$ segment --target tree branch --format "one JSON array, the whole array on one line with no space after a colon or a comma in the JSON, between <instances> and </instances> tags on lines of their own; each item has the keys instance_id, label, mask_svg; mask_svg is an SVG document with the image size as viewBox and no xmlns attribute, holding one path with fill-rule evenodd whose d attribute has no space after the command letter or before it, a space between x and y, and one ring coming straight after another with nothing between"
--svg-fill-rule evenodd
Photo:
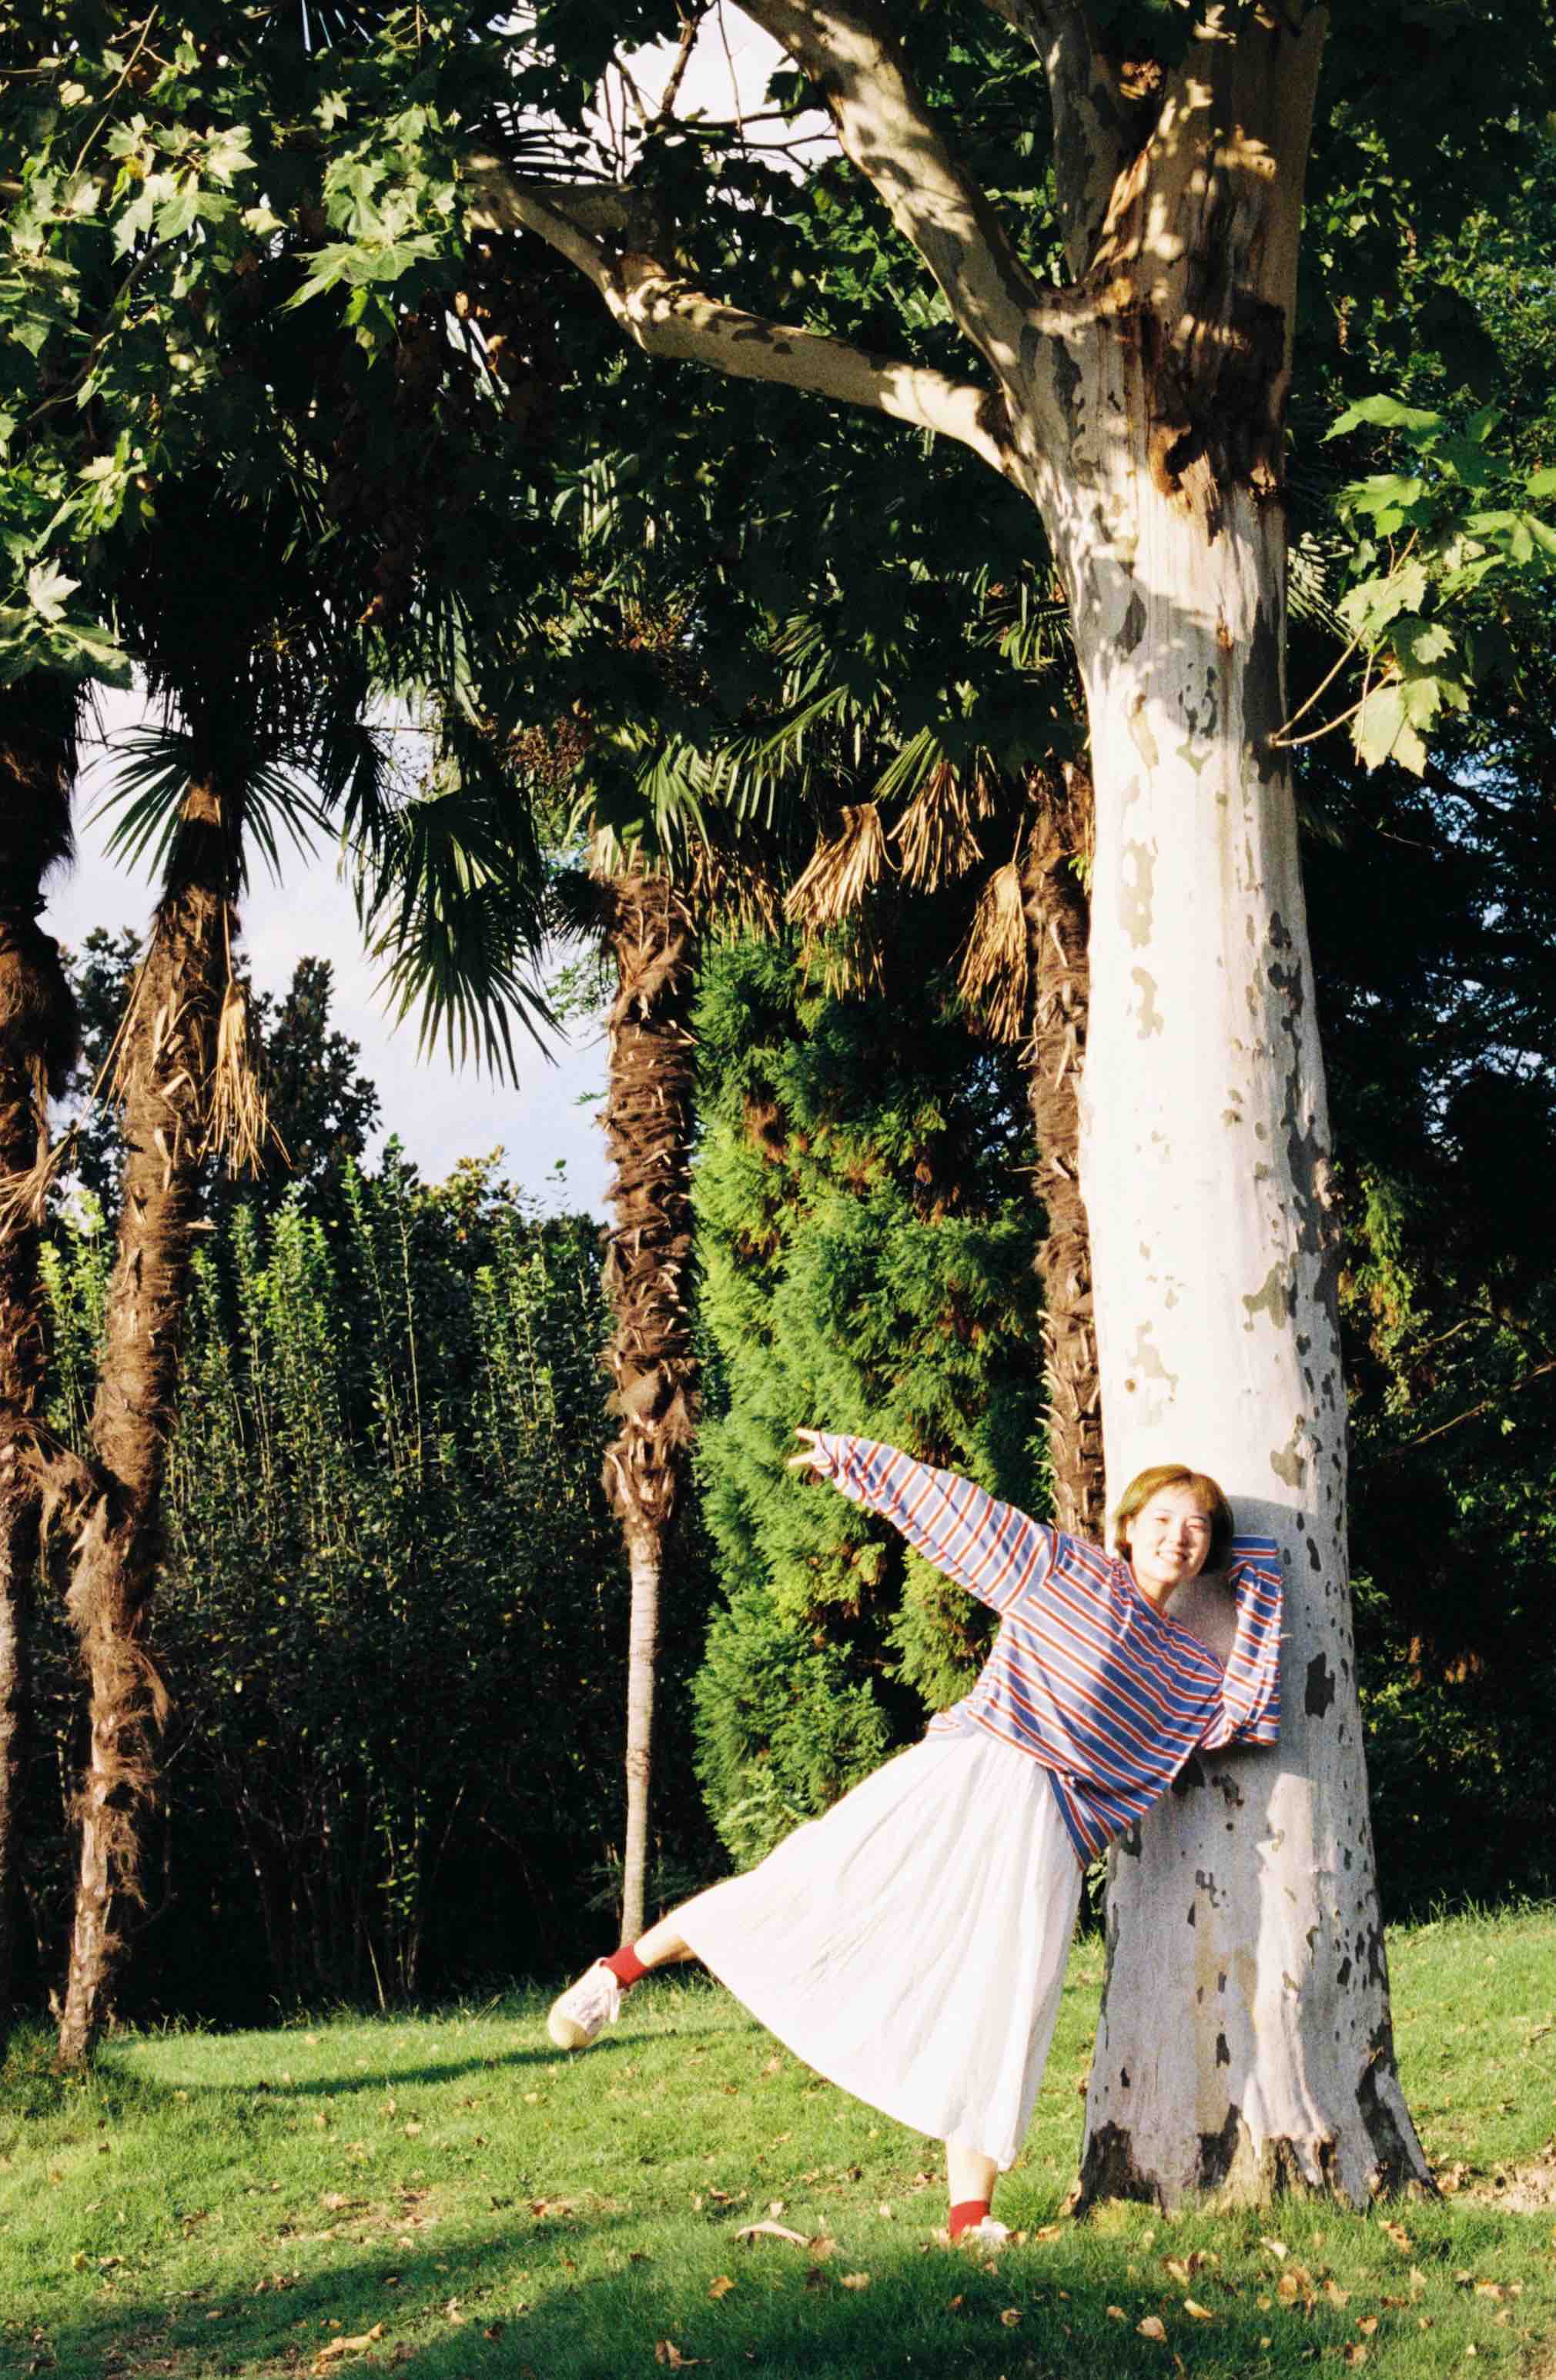
<instances>
[{"instance_id":1,"label":"tree branch","mask_svg":"<svg viewBox=\"0 0 1556 2380\"><path fill-rule=\"evenodd\" d=\"M886 11L874 0L741 0L745 13L776 39L813 84L833 117L844 152L881 196L899 231L914 247L939 285L958 325L994 371L1006 394L1027 393L1042 296L986 196L958 161L910 76Z\"/></svg>"},{"instance_id":2,"label":"tree branch","mask_svg":"<svg viewBox=\"0 0 1556 2380\"><path fill-rule=\"evenodd\" d=\"M1100 48L1082 0L986 0L986 6L1030 42L1044 65L1052 116L1056 192L1066 256L1073 276L1079 278L1089 267L1118 178L1137 141L1130 137L1141 113L1139 101L1127 96L1119 73Z\"/></svg>"},{"instance_id":3,"label":"tree branch","mask_svg":"<svg viewBox=\"0 0 1556 2380\"><path fill-rule=\"evenodd\" d=\"M578 188L519 182L496 157L471 157L466 172L473 200L469 219L476 228L532 231L588 276L625 334L649 355L692 361L732 376L777 382L883 413L918 428L958 439L1003 476L1011 476L1013 461L1003 403L997 392L724 305L697 289L652 253L648 243L661 237L638 194L621 188Z\"/></svg>"}]
</instances>

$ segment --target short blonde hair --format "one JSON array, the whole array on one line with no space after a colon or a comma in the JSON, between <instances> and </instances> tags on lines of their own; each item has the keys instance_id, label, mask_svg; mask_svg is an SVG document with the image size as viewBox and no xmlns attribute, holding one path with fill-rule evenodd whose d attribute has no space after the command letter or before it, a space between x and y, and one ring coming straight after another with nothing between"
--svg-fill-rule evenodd
<instances>
[{"instance_id":1,"label":"short blonde hair","mask_svg":"<svg viewBox=\"0 0 1556 2380\"><path fill-rule=\"evenodd\" d=\"M1213 1478L1178 1463L1149 1467L1137 1475L1126 1488L1114 1514L1113 1538L1116 1550L1127 1560L1132 1551L1131 1523L1158 1491L1170 1487L1185 1487L1193 1493L1210 1524L1210 1542L1203 1568L1210 1572L1223 1569L1230 1555L1235 1522L1224 1493Z\"/></svg>"}]
</instances>

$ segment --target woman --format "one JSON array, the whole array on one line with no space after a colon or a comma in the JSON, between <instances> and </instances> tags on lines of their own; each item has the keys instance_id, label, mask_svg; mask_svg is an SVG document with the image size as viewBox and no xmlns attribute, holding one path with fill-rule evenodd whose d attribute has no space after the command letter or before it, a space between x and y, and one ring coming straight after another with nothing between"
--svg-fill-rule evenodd
<instances>
[{"instance_id":1,"label":"woman","mask_svg":"<svg viewBox=\"0 0 1556 2380\"><path fill-rule=\"evenodd\" d=\"M951 2238L1004 2239L990 2210L995 2175L1014 2163L1027 2126L1057 2014L1084 1867L1161 1797L1196 1748L1278 1740L1282 1561L1273 1539L1234 1537L1231 1511L1214 1480L1173 1463L1145 1471L1130 1484L1116 1512L1114 1558L996 1500L973 1484L873 1441L803 1429L791 1467L815 1470L852 1500L890 1519L911 1546L1002 1617L994 1645L970 1694L931 1720L927 1735L785 1840L757 1868L702 1893L581 1978L552 2008L548 2030L559 2046L584 2046L618 2015L621 1994L655 1965L697 1956L806 2063L888 2115L946 2142ZM1205 1570L1227 1572L1236 1626L1225 1666L1166 1612L1174 1591Z\"/></svg>"}]
</instances>

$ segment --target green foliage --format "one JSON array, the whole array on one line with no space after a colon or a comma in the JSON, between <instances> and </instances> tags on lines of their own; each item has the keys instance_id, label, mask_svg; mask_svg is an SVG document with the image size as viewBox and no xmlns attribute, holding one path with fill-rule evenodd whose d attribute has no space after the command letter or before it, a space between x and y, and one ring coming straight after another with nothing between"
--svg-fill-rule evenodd
<instances>
[{"instance_id":1,"label":"green foliage","mask_svg":"<svg viewBox=\"0 0 1556 2380\"><path fill-rule=\"evenodd\" d=\"M1556 562L1556 520L1536 508L1556 493L1556 468L1531 469L1517 463L1495 443L1497 407L1483 407L1460 426L1440 413L1380 395L1357 400L1327 433L1336 439L1367 425L1388 431L1406 451L1404 468L1347 483L1334 499L1341 518L1355 537L1347 561L1351 583L1335 607L1367 666L1362 697L1351 714L1351 740L1368 770L1390 759L1422 774L1428 757L1428 739L1443 707L1468 711L1477 671L1476 644L1465 616L1486 618L1498 651L1515 642L1507 613L1510 595L1526 595L1521 582L1550 581ZM1529 583L1525 600L1531 613L1542 602L1549 606L1549 588Z\"/></svg>"},{"instance_id":2,"label":"green foliage","mask_svg":"<svg viewBox=\"0 0 1556 2380\"><path fill-rule=\"evenodd\" d=\"M625 1689L626 1585L619 1540L597 1477L606 1439L598 1237L587 1221L536 1224L485 1164L467 1163L444 1185L424 1186L392 1149L375 1176L346 1167L337 1197L235 1208L198 1257L178 1431L170 1453L156 1654L174 1691L163 1866L164 1895L136 1976L143 2004L233 2011L278 1999L400 1998L458 1978L553 1964L594 1940L581 1880L610 1857L619 1818L616 1768L600 1752L616 1737ZM44 1264L57 1347L51 1415L71 1431L82 1423L107 1256L90 1208L59 1231ZM75 1726L76 1689L62 1629L47 1645L37 1806ZM30 1887L41 1940L56 1943L69 1898L56 1823L35 1848Z\"/></svg>"},{"instance_id":3,"label":"green foliage","mask_svg":"<svg viewBox=\"0 0 1556 2380\"><path fill-rule=\"evenodd\" d=\"M711 1387L698 1456L704 1512L728 1606L714 1621L697 1688L699 1765L719 1830L742 1861L760 1855L797 1815L814 1815L969 1682L985 1633L981 1614L877 1522L784 1467L799 1423L881 1438L956 1468L1034 1510L1043 1498L1037 1443L1039 1383L1031 1246L1038 1215L1010 1179L1024 1143L1014 1070L973 1041L924 980L944 958L944 921L920 904L918 983L867 1003L833 999L802 983L786 943L736 942L709 953L698 1013L703 1134L694 1178Z\"/></svg>"}]
</instances>

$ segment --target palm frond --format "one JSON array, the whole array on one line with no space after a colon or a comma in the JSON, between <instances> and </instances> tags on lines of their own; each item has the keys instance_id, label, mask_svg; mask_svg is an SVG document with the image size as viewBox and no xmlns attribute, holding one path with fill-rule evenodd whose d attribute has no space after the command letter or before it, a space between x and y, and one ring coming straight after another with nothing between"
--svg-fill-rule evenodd
<instances>
[{"instance_id":1,"label":"palm frond","mask_svg":"<svg viewBox=\"0 0 1556 2380\"><path fill-rule=\"evenodd\" d=\"M1019 868L1013 859L994 871L983 888L964 950L958 974L958 989L977 1015L980 1026L993 1038L1009 1042L1019 1040L1027 1027L1030 966L1027 931Z\"/></svg>"},{"instance_id":2,"label":"palm frond","mask_svg":"<svg viewBox=\"0 0 1556 2380\"><path fill-rule=\"evenodd\" d=\"M853 917L879 879L886 858L885 838L877 804L868 802L842 808L842 830L835 837L822 839L784 902L785 916L812 931L828 928Z\"/></svg>"},{"instance_id":3,"label":"palm frond","mask_svg":"<svg viewBox=\"0 0 1556 2380\"><path fill-rule=\"evenodd\" d=\"M903 875L911 885L931 892L974 867L982 856L975 823L992 816L994 802L990 780L981 767L975 767L970 778L942 756L932 762L893 832L892 839L899 847Z\"/></svg>"},{"instance_id":4,"label":"palm frond","mask_svg":"<svg viewBox=\"0 0 1556 2380\"><path fill-rule=\"evenodd\" d=\"M210 782L209 762L201 743L187 726L168 722L130 727L115 741L113 780L91 816L116 816L106 848L132 868L149 858L149 872L164 871L176 843L187 796L192 785ZM222 787L248 832L239 842L239 881L247 882L249 837L264 856L277 881L281 875L281 840L285 834L305 856L313 848L310 831L326 825L316 797L297 773L275 761L261 760L251 767L241 784Z\"/></svg>"}]
</instances>

